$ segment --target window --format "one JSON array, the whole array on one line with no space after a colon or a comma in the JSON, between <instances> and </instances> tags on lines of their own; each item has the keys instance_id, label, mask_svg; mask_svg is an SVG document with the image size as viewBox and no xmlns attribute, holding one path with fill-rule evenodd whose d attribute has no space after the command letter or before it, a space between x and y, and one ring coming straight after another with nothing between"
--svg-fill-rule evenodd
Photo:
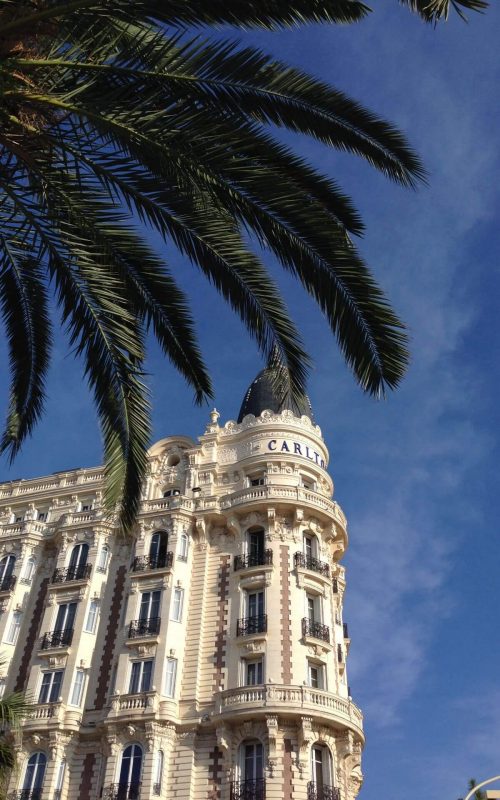
<instances>
[{"instance_id":1,"label":"window","mask_svg":"<svg viewBox=\"0 0 500 800\"><path fill-rule=\"evenodd\" d=\"M11 585L13 576L13 572L16 560L15 556L9 555L1 559L0 564L0 590L7 590L11 588Z\"/></svg>"},{"instance_id":2,"label":"window","mask_svg":"<svg viewBox=\"0 0 500 800\"><path fill-rule=\"evenodd\" d=\"M142 692L146 692L150 691L151 685L151 681L153 670L153 660L133 662L131 671L129 689L129 694L136 694Z\"/></svg>"},{"instance_id":3,"label":"window","mask_svg":"<svg viewBox=\"0 0 500 800\"><path fill-rule=\"evenodd\" d=\"M263 684L263 662L262 658L257 660L245 661L244 668L244 684L250 686Z\"/></svg>"},{"instance_id":4,"label":"window","mask_svg":"<svg viewBox=\"0 0 500 800\"><path fill-rule=\"evenodd\" d=\"M1 678L0 679L0 698L2 698L5 692L6 683L6 679L3 677Z\"/></svg>"},{"instance_id":5,"label":"window","mask_svg":"<svg viewBox=\"0 0 500 800\"><path fill-rule=\"evenodd\" d=\"M175 588L173 598L171 618L174 621L180 622L182 617L182 613L184 594L184 590L181 588Z\"/></svg>"},{"instance_id":6,"label":"window","mask_svg":"<svg viewBox=\"0 0 500 800\"><path fill-rule=\"evenodd\" d=\"M7 630L7 634L4 641L9 644L15 644L17 640L22 620L22 612L18 611L13 612L11 617L10 624Z\"/></svg>"},{"instance_id":7,"label":"window","mask_svg":"<svg viewBox=\"0 0 500 800\"><path fill-rule=\"evenodd\" d=\"M76 670L75 676L72 689L70 701L70 705L79 707L81 704L85 681L85 674L83 670Z\"/></svg>"},{"instance_id":8,"label":"window","mask_svg":"<svg viewBox=\"0 0 500 800\"><path fill-rule=\"evenodd\" d=\"M176 674L177 668L177 660L173 658L168 658L167 661L166 671L165 690L165 696L170 697L174 697L175 693Z\"/></svg>"},{"instance_id":9,"label":"window","mask_svg":"<svg viewBox=\"0 0 500 800\"><path fill-rule=\"evenodd\" d=\"M58 632L73 630L77 607L77 602L71 603L59 604L54 630Z\"/></svg>"},{"instance_id":10,"label":"window","mask_svg":"<svg viewBox=\"0 0 500 800\"><path fill-rule=\"evenodd\" d=\"M40 796L43 785L47 760L44 753L38 752L32 754L29 759L27 765L21 795L23 797L31 797L35 798Z\"/></svg>"},{"instance_id":11,"label":"window","mask_svg":"<svg viewBox=\"0 0 500 800\"><path fill-rule=\"evenodd\" d=\"M307 559L317 558L318 556L317 540L316 537L310 534L304 534L303 540L304 548L304 553Z\"/></svg>"},{"instance_id":12,"label":"window","mask_svg":"<svg viewBox=\"0 0 500 800\"><path fill-rule=\"evenodd\" d=\"M188 555L189 545L189 541L187 533L182 533L180 539L180 550L178 558L183 561L187 561Z\"/></svg>"},{"instance_id":13,"label":"window","mask_svg":"<svg viewBox=\"0 0 500 800\"><path fill-rule=\"evenodd\" d=\"M260 782L263 778L263 746L261 742L244 742L241 746L240 754L241 760L241 771L244 782L247 783Z\"/></svg>"},{"instance_id":14,"label":"window","mask_svg":"<svg viewBox=\"0 0 500 800\"><path fill-rule=\"evenodd\" d=\"M58 702L61 692L61 688L63 673L62 669L61 671L56 671L46 672L43 674L39 697L38 700L39 703L51 703Z\"/></svg>"},{"instance_id":15,"label":"window","mask_svg":"<svg viewBox=\"0 0 500 800\"><path fill-rule=\"evenodd\" d=\"M91 510L92 510L92 504L90 503L84 503L86 504L82 504L81 509L82 512L87 512Z\"/></svg>"},{"instance_id":16,"label":"window","mask_svg":"<svg viewBox=\"0 0 500 800\"><path fill-rule=\"evenodd\" d=\"M150 545L149 552L150 564L155 568L166 566L168 542L168 534L164 531L160 531L153 534Z\"/></svg>"},{"instance_id":17,"label":"window","mask_svg":"<svg viewBox=\"0 0 500 800\"><path fill-rule=\"evenodd\" d=\"M308 686L314 689L324 690L326 688L325 681L325 670L324 665L316 663L308 660L307 665L308 674L307 677Z\"/></svg>"},{"instance_id":18,"label":"window","mask_svg":"<svg viewBox=\"0 0 500 800\"><path fill-rule=\"evenodd\" d=\"M162 786L163 767L164 761L164 755L162 750L158 750L156 754L154 772L153 795L160 795Z\"/></svg>"},{"instance_id":19,"label":"window","mask_svg":"<svg viewBox=\"0 0 500 800\"><path fill-rule=\"evenodd\" d=\"M139 618L142 621L154 619L158 619L159 615L161 598L161 591L159 590L144 592L141 595L141 600Z\"/></svg>"},{"instance_id":20,"label":"window","mask_svg":"<svg viewBox=\"0 0 500 800\"><path fill-rule=\"evenodd\" d=\"M264 476L257 476L255 477L251 477L249 478L249 482L250 486L254 487L255 486L261 486L265 485L265 480Z\"/></svg>"},{"instance_id":21,"label":"window","mask_svg":"<svg viewBox=\"0 0 500 800\"><path fill-rule=\"evenodd\" d=\"M259 565L264 562L264 529L250 530L247 535L247 539L249 562L249 566Z\"/></svg>"},{"instance_id":22,"label":"window","mask_svg":"<svg viewBox=\"0 0 500 800\"><path fill-rule=\"evenodd\" d=\"M264 616L264 591L255 591L253 592L247 592L246 602L247 610L247 616L250 618L256 618Z\"/></svg>"},{"instance_id":23,"label":"window","mask_svg":"<svg viewBox=\"0 0 500 800\"><path fill-rule=\"evenodd\" d=\"M23 517L19 515L15 517L15 522L18 523L22 522L23 521Z\"/></svg>"},{"instance_id":24,"label":"window","mask_svg":"<svg viewBox=\"0 0 500 800\"><path fill-rule=\"evenodd\" d=\"M68 567L68 580L75 579L79 579L83 577L85 568L87 561L89 549L89 545L85 543L74 546L73 550L72 550Z\"/></svg>"},{"instance_id":25,"label":"window","mask_svg":"<svg viewBox=\"0 0 500 800\"><path fill-rule=\"evenodd\" d=\"M99 600L92 600L90 604L88 612L84 630L87 632L94 634L96 630L97 622L99 613L100 605Z\"/></svg>"},{"instance_id":26,"label":"window","mask_svg":"<svg viewBox=\"0 0 500 800\"><path fill-rule=\"evenodd\" d=\"M178 488L171 488L164 491L163 496L165 498L176 496L180 496L180 489Z\"/></svg>"},{"instance_id":27,"label":"window","mask_svg":"<svg viewBox=\"0 0 500 800\"><path fill-rule=\"evenodd\" d=\"M32 582L34 575L36 567L36 561L34 557L30 557L27 561L24 570L23 575L21 579L21 582L28 584Z\"/></svg>"},{"instance_id":28,"label":"window","mask_svg":"<svg viewBox=\"0 0 500 800\"><path fill-rule=\"evenodd\" d=\"M99 553L98 561L97 566L97 572L105 573L107 570L109 558L109 549L107 545L104 545L101 549Z\"/></svg>"},{"instance_id":29,"label":"window","mask_svg":"<svg viewBox=\"0 0 500 800\"><path fill-rule=\"evenodd\" d=\"M47 512L38 511L38 521L46 521L47 519Z\"/></svg>"},{"instance_id":30,"label":"window","mask_svg":"<svg viewBox=\"0 0 500 800\"><path fill-rule=\"evenodd\" d=\"M142 748L137 744L130 744L123 750L119 775L119 784L126 787L129 791L119 796L124 800L130 798L130 800L136 800L139 796L143 754Z\"/></svg>"},{"instance_id":31,"label":"window","mask_svg":"<svg viewBox=\"0 0 500 800\"><path fill-rule=\"evenodd\" d=\"M315 744L311 749L311 767L312 783L318 794L326 787L331 785L331 757L328 749L324 745Z\"/></svg>"},{"instance_id":32,"label":"window","mask_svg":"<svg viewBox=\"0 0 500 800\"><path fill-rule=\"evenodd\" d=\"M61 796L63 787L66 765L66 761L62 760L59 765L56 782L55 791L55 798L59 798Z\"/></svg>"},{"instance_id":33,"label":"window","mask_svg":"<svg viewBox=\"0 0 500 800\"><path fill-rule=\"evenodd\" d=\"M306 596L306 612L308 620L312 623L317 622L321 622L322 617L321 612L321 600L320 596L307 593Z\"/></svg>"}]
</instances>

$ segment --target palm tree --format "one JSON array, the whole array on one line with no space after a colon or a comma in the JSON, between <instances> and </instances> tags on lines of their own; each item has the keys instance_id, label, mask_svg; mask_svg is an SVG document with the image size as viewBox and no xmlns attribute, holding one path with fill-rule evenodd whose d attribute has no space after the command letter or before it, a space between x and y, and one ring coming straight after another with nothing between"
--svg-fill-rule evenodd
<instances>
[{"instance_id":1,"label":"palm tree","mask_svg":"<svg viewBox=\"0 0 500 800\"><path fill-rule=\"evenodd\" d=\"M165 354L192 387L197 403L210 398L212 390L186 300L165 260L148 244L143 227L152 226L195 264L238 313L267 360L286 369L291 393L302 392L309 360L277 289L252 245L256 242L268 249L317 301L361 387L374 395L398 385L408 361L404 329L351 241L364 227L351 202L334 181L321 174L279 141L268 126L287 128L363 158L394 181L412 187L425 177L421 162L397 129L332 87L252 47L204 37L206 25L275 28L313 21L344 23L360 20L370 9L358 0L142 0L0 0L0 73L3 97L0 113L0 307L8 338L11 376L10 406L0 448L13 459L42 413L51 345L50 297L53 292L73 349L83 360L86 377L93 391L103 434L107 479L106 507L117 512L124 530L134 523L150 431L148 396L143 380L146 332L151 327ZM487 4L480 0L402 0L425 19L437 22L452 7L480 10ZM203 30L189 37L193 25Z\"/></svg>"},{"instance_id":2,"label":"palm tree","mask_svg":"<svg viewBox=\"0 0 500 800\"><path fill-rule=\"evenodd\" d=\"M27 699L23 693L15 692L0 698L0 800L4 800L8 786L8 781L10 773L15 764L15 753L14 746L15 736L19 729L20 724L23 718L29 716L33 709L32 703Z\"/></svg>"}]
</instances>

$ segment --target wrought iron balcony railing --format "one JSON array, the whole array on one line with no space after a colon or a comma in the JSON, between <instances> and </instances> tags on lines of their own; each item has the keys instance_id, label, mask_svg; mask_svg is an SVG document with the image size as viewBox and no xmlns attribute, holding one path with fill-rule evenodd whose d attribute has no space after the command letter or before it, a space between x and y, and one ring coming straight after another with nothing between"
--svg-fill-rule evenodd
<instances>
[{"instance_id":1,"label":"wrought iron balcony railing","mask_svg":"<svg viewBox=\"0 0 500 800\"><path fill-rule=\"evenodd\" d=\"M295 562L295 566L319 573L325 577L330 577L330 567L328 563L315 558L302 552L296 552L294 558Z\"/></svg>"},{"instance_id":2,"label":"wrought iron balcony railing","mask_svg":"<svg viewBox=\"0 0 500 800\"><path fill-rule=\"evenodd\" d=\"M237 620L237 636L245 636L258 633L263 633L267 631L267 617L266 613L261 615L242 618Z\"/></svg>"},{"instance_id":3,"label":"wrought iron balcony railing","mask_svg":"<svg viewBox=\"0 0 500 800\"><path fill-rule=\"evenodd\" d=\"M308 618L302 618L302 630L303 636L308 636L330 643L330 631L329 627L319 622L317 622Z\"/></svg>"},{"instance_id":4,"label":"wrought iron balcony railing","mask_svg":"<svg viewBox=\"0 0 500 800\"><path fill-rule=\"evenodd\" d=\"M1 579L0 584L0 592L7 592L12 591L16 583L17 577L13 575Z\"/></svg>"},{"instance_id":5,"label":"wrought iron balcony railing","mask_svg":"<svg viewBox=\"0 0 500 800\"><path fill-rule=\"evenodd\" d=\"M264 778L255 780L235 781L231 782L230 796L230 800L265 800L266 794L266 783Z\"/></svg>"},{"instance_id":6,"label":"wrought iron balcony railing","mask_svg":"<svg viewBox=\"0 0 500 800\"><path fill-rule=\"evenodd\" d=\"M73 567L69 567L65 569L56 569L52 577L52 583L60 583L81 580L85 580L89 578L91 574L92 566L91 564L86 564L84 565L80 565Z\"/></svg>"},{"instance_id":7,"label":"wrought iron balcony railing","mask_svg":"<svg viewBox=\"0 0 500 800\"><path fill-rule=\"evenodd\" d=\"M42 796L42 788L36 788L38 789L25 790L21 790L17 792L13 792L8 795L8 800L41 800Z\"/></svg>"},{"instance_id":8,"label":"wrought iron balcony railing","mask_svg":"<svg viewBox=\"0 0 500 800\"><path fill-rule=\"evenodd\" d=\"M106 800L139 800L140 794L141 782L133 782L129 783L117 783L104 787L102 797Z\"/></svg>"},{"instance_id":9,"label":"wrought iron balcony railing","mask_svg":"<svg viewBox=\"0 0 500 800\"><path fill-rule=\"evenodd\" d=\"M337 659L339 663L343 663L344 659L343 656L343 652L342 647L339 643L337 646Z\"/></svg>"},{"instance_id":10,"label":"wrought iron balcony railing","mask_svg":"<svg viewBox=\"0 0 500 800\"><path fill-rule=\"evenodd\" d=\"M161 617L153 617L151 618L133 620L129 626L128 638L136 638L156 635L160 632Z\"/></svg>"},{"instance_id":11,"label":"wrought iron balcony railing","mask_svg":"<svg viewBox=\"0 0 500 800\"><path fill-rule=\"evenodd\" d=\"M74 632L74 628L68 628L66 629L62 629L46 632L41 639L41 649L45 650L53 648L63 647L71 645Z\"/></svg>"},{"instance_id":12,"label":"wrought iron balcony railing","mask_svg":"<svg viewBox=\"0 0 500 800\"><path fill-rule=\"evenodd\" d=\"M343 625L343 635L345 639L348 639L349 637L348 628L348 624L344 622Z\"/></svg>"},{"instance_id":13,"label":"wrought iron balcony railing","mask_svg":"<svg viewBox=\"0 0 500 800\"><path fill-rule=\"evenodd\" d=\"M135 572L140 571L162 569L171 567L173 563L174 553L170 551L158 557L146 556L139 556L134 559L131 570Z\"/></svg>"},{"instance_id":14,"label":"wrought iron balcony railing","mask_svg":"<svg viewBox=\"0 0 500 800\"><path fill-rule=\"evenodd\" d=\"M309 782L307 792L307 800L340 800L340 790L336 787L325 785L321 786L313 782Z\"/></svg>"},{"instance_id":15,"label":"wrought iron balcony railing","mask_svg":"<svg viewBox=\"0 0 500 800\"><path fill-rule=\"evenodd\" d=\"M270 548L264 551L256 553L250 553L242 555L236 555L234 558L234 572L246 568L265 565L272 565L273 561L273 552Z\"/></svg>"}]
</instances>

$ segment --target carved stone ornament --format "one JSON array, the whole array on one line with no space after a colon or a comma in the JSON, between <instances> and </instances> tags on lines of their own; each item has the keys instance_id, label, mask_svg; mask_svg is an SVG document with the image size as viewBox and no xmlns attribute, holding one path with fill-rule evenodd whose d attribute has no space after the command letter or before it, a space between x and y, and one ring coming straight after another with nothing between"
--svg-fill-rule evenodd
<instances>
[{"instance_id":1,"label":"carved stone ornament","mask_svg":"<svg viewBox=\"0 0 500 800\"><path fill-rule=\"evenodd\" d=\"M312 717L301 717L300 724L298 731L298 766L300 771L302 772L308 768L308 752L310 745L314 742L315 736L312 727Z\"/></svg>"},{"instance_id":2,"label":"carved stone ornament","mask_svg":"<svg viewBox=\"0 0 500 800\"><path fill-rule=\"evenodd\" d=\"M278 732L278 719L276 715L266 715L266 722L268 738L268 751L269 763L273 763L276 764L277 738Z\"/></svg>"},{"instance_id":3,"label":"carved stone ornament","mask_svg":"<svg viewBox=\"0 0 500 800\"><path fill-rule=\"evenodd\" d=\"M224 723L216 727L216 735L217 745L224 755L229 751L230 732L226 724Z\"/></svg>"}]
</instances>

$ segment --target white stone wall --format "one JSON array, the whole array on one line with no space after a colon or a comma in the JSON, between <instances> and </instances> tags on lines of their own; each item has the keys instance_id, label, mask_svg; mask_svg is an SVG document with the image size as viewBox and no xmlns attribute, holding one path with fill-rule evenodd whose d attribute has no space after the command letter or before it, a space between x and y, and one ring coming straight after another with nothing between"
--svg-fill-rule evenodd
<instances>
[{"instance_id":1,"label":"white stone wall","mask_svg":"<svg viewBox=\"0 0 500 800\"><path fill-rule=\"evenodd\" d=\"M360 757L363 740L361 714L348 695L346 668L349 641L344 638L342 607L345 577L339 562L347 545L346 522L340 507L331 499L334 484L326 471L328 454L319 429L304 418L266 413L220 427L214 414L198 445L185 437L164 438L150 450L151 469L134 540L122 542L102 510L103 473L101 469L79 470L0 486L0 557L16 555L15 585L0 592L0 636L7 663L4 669L6 691L22 687L38 700L44 673L63 671L59 696L37 706L24 728L10 790L21 792L28 758L38 751L48 758L41 800L113 796L125 748L138 744L143 750L140 798L177 796L180 800L228 800L239 793L242 742L262 743L266 800L306 800L311 775L311 747L319 743L329 755L328 785L339 789L342 800L353 800L361 784ZM71 643L42 648L41 638L54 630L59 605L78 603ZM159 629L130 637L130 625L140 617L141 597L146 592L161 592ZM88 544L89 574L80 580L53 581L54 571L67 569L74 546ZM248 594L263 593L267 624L237 636L238 621L248 617ZM148 691L129 694L132 662L155 660ZM249 530L262 530L267 563L245 566ZM152 537L161 530L168 535L167 563L147 569ZM263 682L245 687L245 663L263 658ZM304 554L304 534L313 537L315 563L296 563L296 553ZM309 594L316 609L312 634L302 633ZM84 689L79 706L72 703L76 671L84 672ZM95 632L86 631L90 603L100 603ZM181 620L172 620L175 589L184 592ZM322 672L320 689L309 685L308 661ZM175 690L168 696L167 665L176 663ZM8 643L15 613L21 623L15 644ZM23 581L29 557L37 560L31 582ZM103 546L110 548L105 570L98 568ZM163 752L163 767L158 774L158 751Z\"/></svg>"}]
</instances>

